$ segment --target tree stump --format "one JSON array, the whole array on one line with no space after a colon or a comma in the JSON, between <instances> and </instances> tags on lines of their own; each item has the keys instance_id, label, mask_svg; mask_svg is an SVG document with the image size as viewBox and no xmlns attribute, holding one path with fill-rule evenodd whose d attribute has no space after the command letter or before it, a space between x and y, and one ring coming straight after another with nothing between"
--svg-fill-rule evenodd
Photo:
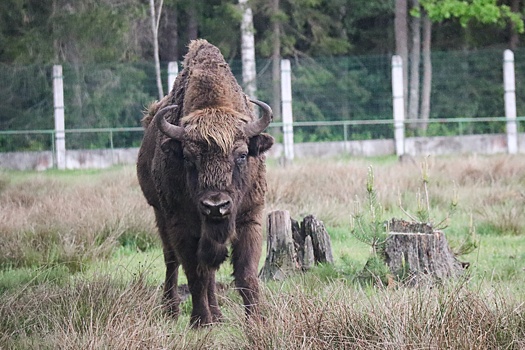
<instances>
[{"instance_id":1,"label":"tree stump","mask_svg":"<svg viewBox=\"0 0 525 350\"><path fill-rule=\"evenodd\" d=\"M292 233L292 227L290 215L288 211L273 211L268 215L267 226L267 257L263 268L260 272L260 277L264 280L271 280L269 279L281 280L294 273L299 267L297 260Z\"/></svg>"},{"instance_id":2,"label":"tree stump","mask_svg":"<svg viewBox=\"0 0 525 350\"><path fill-rule=\"evenodd\" d=\"M259 274L261 279L266 280L282 280L291 275L299 271L304 271L310 269L317 263L333 263L333 258L330 238L325 228L323 223L311 215L304 218L301 225L296 221L291 218L288 211L281 211L277 210L268 214L267 227L267 254L265 263Z\"/></svg>"},{"instance_id":3,"label":"tree stump","mask_svg":"<svg viewBox=\"0 0 525 350\"><path fill-rule=\"evenodd\" d=\"M461 275L464 270L464 266L469 266L457 260L449 247L444 233L433 229L428 223L416 223L393 219L389 222L389 230L388 237L385 243L383 252L385 262L394 276L410 285L415 285L424 280L429 281L436 280L440 280Z\"/></svg>"}]
</instances>

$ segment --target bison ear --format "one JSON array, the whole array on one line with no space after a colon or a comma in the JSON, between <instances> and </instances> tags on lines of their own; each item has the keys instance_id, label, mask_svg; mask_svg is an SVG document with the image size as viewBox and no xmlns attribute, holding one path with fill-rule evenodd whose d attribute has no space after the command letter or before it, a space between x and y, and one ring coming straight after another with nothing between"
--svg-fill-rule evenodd
<instances>
[{"instance_id":1,"label":"bison ear","mask_svg":"<svg viewBox=\"0 0 525 350\"><path fill-rule=\"evenodd\" d=\"M270 149L274 142L274 138L270 135L265 133L261 133L261 134L254 136L249 139L249 155L255 157L261 154Z\"/></svg>"}]
</instances>

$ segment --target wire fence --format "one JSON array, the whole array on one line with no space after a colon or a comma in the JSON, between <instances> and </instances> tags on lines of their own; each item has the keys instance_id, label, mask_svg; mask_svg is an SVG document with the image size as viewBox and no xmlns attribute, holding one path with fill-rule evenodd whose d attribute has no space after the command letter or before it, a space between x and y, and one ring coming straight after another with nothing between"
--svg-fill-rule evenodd
<instances>
[{"instance_id":1,"label":"wire fence","mask_svg":"<svg viewBox=\"0 0 525 350\"><path fill-rule=\"evenodd\" d=\"M80 146L77 147L67 147L67 149L110 149L138 147L142 141L143 127L120 127L118 128L103 128L69 129L65 130L67 142ZM301 135L326 128L330 128L332 136L331 141L347 141L358 140L354 129L363 127L376 128L393 136L393 119L373 119L368 120L318 121L301 121L293 123L295 137L294 142L298 143L302 142ZM44 151L48 150L55 151L55 130L27 130L5 131L0 130L0 138L3 142L3 152L9 152L24 151L18 146L22 143L30 142L37 145L31 151ZM483 123L486 130L488 124L495 130L505 129L506 117L479 117L477 118L432 118L428 124L435 125L436 130L441 126L448 130L457 129L456 135L473 135L472 130L478 129L474 124ZM268 132L273 135L279 137L283 126L282 122L274 122L269 125ZM520 123L525 123L525 115L515 118ZM88 140L98 140L94 144Z\"/></svg>"},{"instance_id":2,"label":"wire fence","mask_svg":"<svg viewBox=\"0 0 525 350\"><path fill-rule=\"evenodd\" d=\"M292 59L292 87L295 142L378 139L393 138L391 75L391 55L311 58ZM63 65L66 138L66 149L122 148L139 146L142 136L140 121L144 109L158 98L153 63L112 63L92 65ZM486 50L473 52L436 52L432 54L433 71L430 122L426 132L427 136L503 133L505 129L503 91L502 50ZM0 151L45 150L53 149L53 107L51 66L21 66L0 64ZM257 97L264 101L272 101L271 60L259 59L257 63ZM525 75L525 49L515 51L517 115L525 115L525 94L522 94ZM230 65L235 76L241 81L241 61L231 61ZM279 119L268 129L280 140ZM519 117L519 129L523 131L524 119ZM166 77L167 62L162 75ZM407 127L408 137L411 131Z\"/></svg>"}]
</instances>

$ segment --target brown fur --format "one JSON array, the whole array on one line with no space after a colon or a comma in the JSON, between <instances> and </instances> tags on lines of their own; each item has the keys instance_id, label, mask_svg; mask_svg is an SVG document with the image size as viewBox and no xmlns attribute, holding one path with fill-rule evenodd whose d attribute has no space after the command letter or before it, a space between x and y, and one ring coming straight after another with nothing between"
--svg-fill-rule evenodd
<instances>
[{"instance_id":1,"label":"brown fur","mask_svg":"<svg viewBox=\"0 0 525 350\"><path fill-rule=\"evenodd\" d=\"M262 214L266 189L264 153L274 142L270 135L262 134L247 138L242 126L256 118L252 108L218 49L204 40L191 41L184 63L184 68L178 76L170 93L161 100L150 105L142 121L145 128L144 136L137 163L137 171L139 182L145 197L154 210L162 243L166 265L166 278L164 288L164 300L169 311L178 316L180 299L177 293L178 268L181 264L188 279L193 302L191 321L195 327L218 321L221 317L215 294L215 272L228 255L228 245L232 246L231 253L235 282L243 299L248 316L254 314L258 300L258 286L257 273L262 243ZM165 117L170 123L184 127L185 133L183 140L172 140L160 132L152 120L159 109L175 104L179 107Z\"/></svg>"},{"instance_id":2,"label":"brown fur","mask_svg":"<svg viewBox=\"0 0 525 350\"><path fill-rule=\"evenodd\" d=\"M197 133L192 137L204 139L210 145L215 144L225 153L230 152L237 135L241 132L240 130L244 124L248 121L247 117L229 108L206 108L197 110L186 116L181 121L181 125L185 126L188 133ZM225 129L223 125L230 125L232 128Z\"/></svg>"}]
</instances>

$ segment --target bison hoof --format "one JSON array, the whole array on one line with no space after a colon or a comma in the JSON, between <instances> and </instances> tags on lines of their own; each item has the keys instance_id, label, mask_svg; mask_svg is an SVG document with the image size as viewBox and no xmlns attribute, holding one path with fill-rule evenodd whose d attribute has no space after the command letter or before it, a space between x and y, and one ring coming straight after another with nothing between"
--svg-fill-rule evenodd
<instances>
[{"instance_id":1,"label":"bison hoof","mask_svg":"<svg viewBox=\"0 0 525 350\"><path fill-rule=\"evenodd\" d=\"M178 317L180 313L179 306L179 304L174 302L166 301L164 304L164 309L167 315L168 315L176 320Z\"/></svg>"},{"instance_id":2,"label":"bison hoof","mask_svg":"<svg viewBox=\"0 0 525 350\"><path fill-rule=\"evenodd\" d=\"M191 328L196 329L202 328L204 327L208 327L212 325L213 325L213 321L208 317L195 316L191 316L190 321Z\"/></svg>"},{"instance_id":3,"label":"bison hoof","mask_svg":"<svg viewBox=\"0 0 525 350\"><path fill-rule=\"evenodd\" d=\"M223 321L223 317L221 312L217 310L218 311L212 311L212 317L213 323L221 323Z\"/></svg>"}]
</instances>

